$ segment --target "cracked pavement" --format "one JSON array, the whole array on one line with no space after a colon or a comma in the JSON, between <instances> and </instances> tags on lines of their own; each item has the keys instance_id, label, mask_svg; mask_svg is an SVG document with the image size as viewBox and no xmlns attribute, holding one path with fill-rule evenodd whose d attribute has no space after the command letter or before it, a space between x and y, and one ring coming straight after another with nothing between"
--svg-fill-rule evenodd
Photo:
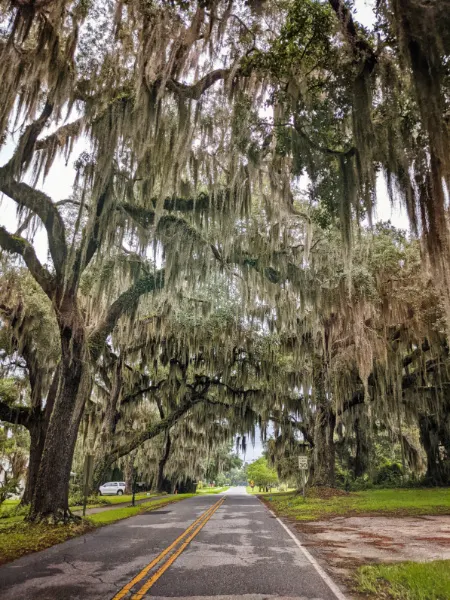
<instances>
[{"instance_id":1,"label":"cracked pavement","mask_svg":"<svg viewBox=\"0 0 450 600\"><path fill-rule=\"evenodd\" d=\"M181 555L147 593L145 598L177 598L227 600L242 598L246 600L336 600L336 597L289 535L257 498L246 495L240 491L240 495L231 493ZM12 562L0 568L0 597L4 600L109 600L156 556L169 545L200 515L218 500L218 495L206 495L191 498L165 508L133 517Z\"/></svg>"}]
</instances>

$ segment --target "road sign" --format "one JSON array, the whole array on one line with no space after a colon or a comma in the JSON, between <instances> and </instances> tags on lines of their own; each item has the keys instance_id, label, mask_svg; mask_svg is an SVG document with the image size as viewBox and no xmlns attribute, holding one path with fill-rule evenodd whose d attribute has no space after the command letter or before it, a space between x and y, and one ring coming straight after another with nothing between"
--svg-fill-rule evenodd
<instances>
[{"instance_id":1,"label":"road sign","mask_svg":"<svg viewBox=\"0 0 450 600\"><path fill-rule=\"evenodd\" d=\"M253 488L254 486L255 485L253 480L251 481L250 482L250 487Z\"/></svg>"},{"instance_id":2,"label":"road sign","mask_svg":"<svg viewBox=\"0 0 450 600\"><path fill-rule=\"evenodd\" d=\"M298 457L298 461L299 469L302 470L307 470L308 468L308 457L306 456L300 456Z\"/></svg>"}]
</instances>

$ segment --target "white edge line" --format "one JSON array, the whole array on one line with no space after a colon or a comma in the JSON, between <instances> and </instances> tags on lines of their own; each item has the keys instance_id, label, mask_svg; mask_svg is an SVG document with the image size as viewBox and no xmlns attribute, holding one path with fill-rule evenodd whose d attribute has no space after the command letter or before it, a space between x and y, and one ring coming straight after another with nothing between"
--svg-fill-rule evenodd
<instances>
[{"instance_id":1,"label":"white edge line","mask_svg":"<svg viewBox=\"0 0 450 600\"><path fill-rule=\"evenodd\" d=\"M263 505L269 512L285 530L315 569L320 576L334 594L338 600L348 600L345 596L333 581L306 548L302 545L300 541L289 528L271 509L260 500Z\"/></svg>"}]
</instances>

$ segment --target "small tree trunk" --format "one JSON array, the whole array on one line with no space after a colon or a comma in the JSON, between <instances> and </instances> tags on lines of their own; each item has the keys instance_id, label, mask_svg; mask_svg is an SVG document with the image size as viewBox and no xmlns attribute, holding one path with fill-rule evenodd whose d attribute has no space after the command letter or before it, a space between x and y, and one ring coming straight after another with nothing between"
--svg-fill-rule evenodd
<instances>
[{"instance_id":1,"label":"small tree trunk","mask_svg":"<svg viewBox=\"0 0 450 600\"><path fill-rule=\"evenodd\" d=\"M368 439L368 432L369 424L366 418L361 419L356 416L354 423L354 428L356 440L356 450L354 464L353 474L355 478L360 477L367 471L369 464L370 445Z\"/></svg>"},{"instance_id":2,"label":"small tree trunk","mask_svg":"<svg viewBox=\"0 0 450 600\"><path fill-rule=\"evenodd\" d=\"M336 424L336 414L328 397L325 390L325 380L323 370L319 368L316 372L314 380L315 388L315 394L317 405L314 429L314 442L313 461L312 478L311 485L316 486L323 486L334 487L335 483L335 455L334 432Z\"/></svg>"},{"instance_id":3,"label":"small tree trunk","mask_svg":"<svg viewBox=\"0 0 450 600\"><path fill-rule=\"evenodd\" d=\"M118 414L118 407L123 385L122 368L123 363L121 357L116 362L114 383L112 387L109 401L107 404L100 434L97 439L94 450L94 471L92 485L92 492L97 493L100 485L104 483L112 463L108 459L111 448L111 443L116 429Z\"/></svg>"},{"instance_id":4,"label":"small tree trunk","mask_svg":"<svg viewBox=\"0 0 450 600\"><path fill-rule=\"evenodd\" d=\"M316 419L314 441L314 468L313 479L311 483L314 486L323 486L334 487L335 483L335 446L333 438L336 419L335 413L330 406L319 406L317 410Z\"/></svg>"},{"instance_id":5,"label":"small tree trunk","mask_svg":"<svg viewBox=\"0 0 450 600\"><path fill-rule=\"evenodd\" d=\"M164 470L170 454L171 448L171 440L169 432L167 432L163 454L159 462L158 466L158 470L156 488L157 492L164 492Z\"/></svg>"},{"instance_id":6,"label":"small tree trunk","mask_svg":"<svg viewBox=\"0 0 450 600\"><path fill-rule=\"evenodd\" d=\"M421 415L419 419L420 439L427 456L427 470L426 477L430 483L437 485L442 485L446 483L447 475L445 467L442 463L439 452L439 428L435 418L429 415Z\"/></svg>"},{"instance_id":7,"label":"small tree trunk","mask_svg":"<svg viewBox=\"0 0 450 600\"><path fill-rule=\"evenodd\" d=\"M128 455L125 459L124 472L124 479L126 484L125 493L128 494L132 494L133 478L134 471L133 466L133 462L134 460L132 455Z\"/></svg>"},{"instance_id":8,"label":"small tree trunk","mask_svg":"<svg viewBox=\"0 0 450 600\"><path fill-rule=\"evenodd\" d=\"M98 493L99 488L102 484L106 482L107 476L110 470L111 466L110 462L107 456L101 456L95 458L94 468L93 475L92 488L91 493Z\"/></svg>"}]
</instances>

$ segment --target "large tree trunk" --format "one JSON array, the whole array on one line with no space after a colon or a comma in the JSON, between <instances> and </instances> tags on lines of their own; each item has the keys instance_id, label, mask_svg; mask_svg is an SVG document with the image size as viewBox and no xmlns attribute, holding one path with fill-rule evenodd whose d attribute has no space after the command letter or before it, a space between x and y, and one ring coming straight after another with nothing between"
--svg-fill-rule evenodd
<instances>
[{"instance_id":1,"label":"large tree trunk","mask_svg":"<svg viewBox=\"0 0 450 600\"><path fill-rule=\"evenodd\" d=\"M156 489L159 493L164 491L164 470L170 454L171 448L171 440L169 432L167 432L165 441L163 454L158 464L158 469L156 485Z\"/></svg>"},{"instance_id":2,"label":"large tree trunk","mask_svg":"<svg viewBox=\"0 0 450 600\"><path fill-rule=\"evenodd\" d=\"M325 378L322 370L318 368L314 379L316 404L317 402L314 430L314 441L312 475L310 485L315 486L323 486L334 487L335 483L335 453L334 432L336 424L336 415L331 402L326 393L325 388Z\"/></svg>"},{"instance_id":3,"label":"large tree trunk","mask_svg":"<svg viewBox=\"0 0 450 600\"><path fill-rule=\"evenodd\" d=\"M30 519L34 521L47 520L58 522L70 517L68 502L70 475L75 445L86 399L91 387L89 357L81 319L72 303L70 326L60 322L61 332L61 354L60 377L58 391L48 428L41 463L31 504Z\"/></svg>"},{"instance_id":4,"label":"large tree trunk","mask_svg":"<svg viewBox=\"0 0 450 600\"><path fill-rule=\"evenodd\" d=\"M27 476L25 488L21 501L21 505L27 505L31 503L36 484L45 443L47 428L47 424L44 419L40 419L29 426L30 440L30 450Z\"/></svg>"},{"instance_id":5,"label":"large tree trunk","mask_svg":"<svg viewBox=\"0 0 450 600\"><path fill-rule=\"evenodd\" d=\"M55 371L48 393L44 412L39 414L35 420L31 421L29 426L30 440L30 450L28 470L25 490L21 500L21 505L27 505L31 504L36 485L44 448L49 422L58 391L59 381L59 365Z\"/></svg>"}]
</instances>

